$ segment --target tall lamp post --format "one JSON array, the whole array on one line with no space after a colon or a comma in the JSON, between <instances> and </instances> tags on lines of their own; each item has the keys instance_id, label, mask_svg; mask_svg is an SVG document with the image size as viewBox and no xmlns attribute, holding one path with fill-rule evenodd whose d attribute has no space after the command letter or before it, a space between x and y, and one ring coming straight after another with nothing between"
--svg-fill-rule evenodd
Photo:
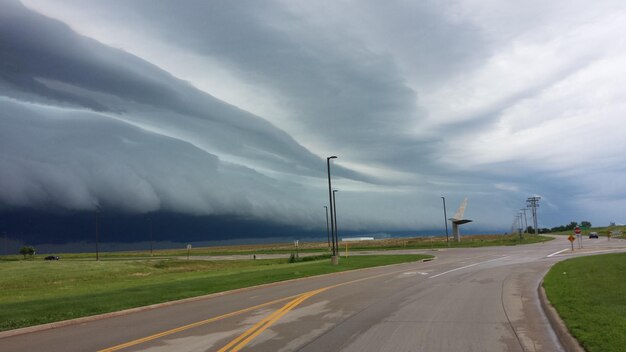
<instances>
[{"instance_id":1,"label":"tall lamp post","mask_svg":"<svg viewBox=\"0 0 626 352\"><path fill-rule=\"evenodd\" d=\"M334 219L333 210L332 189L330 171L330 160L338 158L336 156L327 157L327 164L328 184L329 200L331 221L330 222L332 242L332 254L333 258L332 260L333 264L338 263L336 256L337 254L337 250L335 247Z\"/></svg>"},{"instance_id":2,"label":"tall lamp post","mask_svg":"<svg viewBox=\"0 0 626 352\"><path fill-rule=\"evenodd\" d=\"M337 223L336 204L335 193L339 191L338 190L334 190L332 191L333 199L333 203L334 219L334 223L335 229L334 227L335 239L335 247L337 250L338 252L338 238Z\"/></svg>"},{"instance_id":3,"label":"tall lamp post","mask_svg":"<svg viewBox=\"0 0 626 352\"><path fill-rule=\"evenodd\" d=\"M326 206L324 206L326 215L327 233L328 241L328 245L329 249L331 247L330 240L330 229L329 224L328 207Z\"/></svg>"},{"instance_id":4,"label":"tall lamp post","mask_svg":"<svg viewBox=\"0 0 626 352\"><path fill-rule=\"evenodd\" d=\"M447 217L446 206L445 197L442 196L443 205L444 213L444 219L446 234L446 241L449 245L449 237L448 232Z\"/></svg>"}]
</instances>

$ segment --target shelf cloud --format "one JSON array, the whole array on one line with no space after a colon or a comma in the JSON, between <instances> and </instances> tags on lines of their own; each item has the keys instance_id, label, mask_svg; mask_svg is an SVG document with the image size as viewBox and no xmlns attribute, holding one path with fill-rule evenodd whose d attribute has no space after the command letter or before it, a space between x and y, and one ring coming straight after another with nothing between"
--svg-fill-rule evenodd
<instances>
[{"instance_id":1,"label":"shelf cloud","mask_svg":"<svg viewBox=\"0 0 626 352\"><path fill-rule=\"evenodd\" d=\"M324 232L327 197L326 156L338 155L332 166L341 226L351 232L442 228L441 195L455 206L468 196L467 214L476 228L506 231L528 196L541 195L540 226L549 227L575 220L603 224L612 221L623 222L626 200L624 119L626 95L626 43L620 34L626 32L626 6L619 1L594 4L565 2L510 4L471 1L424 3L249 1L230 2L172 1L81 1L1 0L0 11L0 210L29 209L40 211L90 211L100 207L130 214L168 212L199 216L235 217Z\"/></svg>"}]
</instances>

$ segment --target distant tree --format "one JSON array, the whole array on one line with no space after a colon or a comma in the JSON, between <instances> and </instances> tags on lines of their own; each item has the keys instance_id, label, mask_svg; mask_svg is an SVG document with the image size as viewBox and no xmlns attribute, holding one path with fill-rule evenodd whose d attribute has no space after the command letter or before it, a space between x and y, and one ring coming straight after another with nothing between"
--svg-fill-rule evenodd
<instances>
[{"instance_id":1,"label":"distant tree","mask_svg":"<svg viewBox=\"0 0 626 352\"><path fill-rule=\"evenodd\" d=\"M535 233L534 232L534 228L532 226L528 226L525 232L531 234Z\"/></svg>"},{"instance_id":2,"label":"distant tree","mask_svg":"<svg viewBox=\"0 0 626 352\"><path fill-rule=\"evenodd\" d=\"M588 221L581 221L581 226L585 228L591 228L592 224Z\"/></svg>"},{"instance_id":3,"label":"distant tree","mask_svg":"<svg viewBox=\"0 0 626 352\"><path fill-rule=\"evenodd\" d=\"M25 260L27 255L33 256L35 253L35 248L31 246L23 246L22 248L21 246L19 253L23 255L24 257Z\"/></svg>"},{"instance_id":4,"label":"distant tree","mask_svg":"<svg viewBox=\"0 0 626 352\"><path fill-rule=\"evenodd\" d=\"M578 223L574 221L571 221L569 225L565 226L565 230L574 230L578 225Z\"/></svg>"}]
</instances>

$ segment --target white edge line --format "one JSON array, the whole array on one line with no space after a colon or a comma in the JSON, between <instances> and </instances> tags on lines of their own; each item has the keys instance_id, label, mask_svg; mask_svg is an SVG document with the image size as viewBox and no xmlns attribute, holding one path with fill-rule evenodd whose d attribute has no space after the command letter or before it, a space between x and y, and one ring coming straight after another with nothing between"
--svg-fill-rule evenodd
<instances>
[{"instance_id":1,"label":"white edge line","mask_svg":"<svg viewBox=\"0 0 626 352\"><path fill-rule=\"evenodd\" d=\"M561 250L553 253L546 256L548 258L552 257L565 251L569 250L569 248L567 248L562 250Z\"/></svg>"},{"instance_id":2,"label":"white edge line","mask_svg":"<svg viewBox=\"0 0 626 352\"><path fill-rule=\"evenodd\" d=\"M429 279L433 278L452 272L466 268L490 262L497 260L503 259L509 256L502 256L504 257L497 258L490 260L472 264L457 268L440 273L429 277Z\"/></svg>"}]
</instances>

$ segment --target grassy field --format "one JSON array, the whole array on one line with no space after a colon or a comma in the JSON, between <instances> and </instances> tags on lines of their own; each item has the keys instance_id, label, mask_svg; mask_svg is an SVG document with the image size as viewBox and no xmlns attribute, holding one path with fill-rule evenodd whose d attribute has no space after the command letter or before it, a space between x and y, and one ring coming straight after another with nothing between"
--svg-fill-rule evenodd
<instances>
[{"instance_id":1,"label":"grassy field","mask_svg":"<svg viewBox=\"0 0 626 352\"><path fill-rule=\"evenodd\" d=\"M555 307L571 332L580 342L587 351L596 352L624 351L626 343L626 253L619 253L577 258L564 261L556 264L545 277L544 284L548 298Z\"/></svg>"},{"instance_id":2,"label":"grassy field","mask_svg":"<svg viewBox=\"0 0 626 352\"><path fill-rule=\"evenodd\" d=\"M330 266L329 259L292 263L285 259L222 261L158 259L152 260L62 260L58 261L26 260L0 262L0 331L130 308L261 284L341 271L421 260L430 256L420 255L384 255L380 256L359 256L343 258L338 266Z\"/></svg>"},{"instance_id":3,"label":"grassy field","mask_svg":"<svg viewBox=\"0 0 626 352\"><path fill-rule=\"evenodd\" d=\"M397 238L355 242L349 242L349 250L383 250L416 249L457 248L528 244L549 241L551 237L524 234L524 238L520 239L517 234L511 235L473 235L463 236L460 243L455 242L450 236L450 242L446 243L446 238L441 236L431 237ZM204 247L192 248L189 256L210 256L269 254L291 254L294 250L293 243L278 243L276 244L266 244ZM147 251L124 251L122 252L100 252L100 258L111 259L145 258L151 254ZM305 253L316 253L325 254L330 252L326 242L300 242L299 251ZM167 258L176 257L187 257L187 249L154 250L154 256ZM95 259L95 253L62 253L57 255L64 259ZM19 260L23 257L19 255L11 255L9 256L0 256L0 261L13 260ZM345 243L339 242L340 250L345 251ZM46 255L38 255L38 259Z\"/></svg>"}]
</instances>

